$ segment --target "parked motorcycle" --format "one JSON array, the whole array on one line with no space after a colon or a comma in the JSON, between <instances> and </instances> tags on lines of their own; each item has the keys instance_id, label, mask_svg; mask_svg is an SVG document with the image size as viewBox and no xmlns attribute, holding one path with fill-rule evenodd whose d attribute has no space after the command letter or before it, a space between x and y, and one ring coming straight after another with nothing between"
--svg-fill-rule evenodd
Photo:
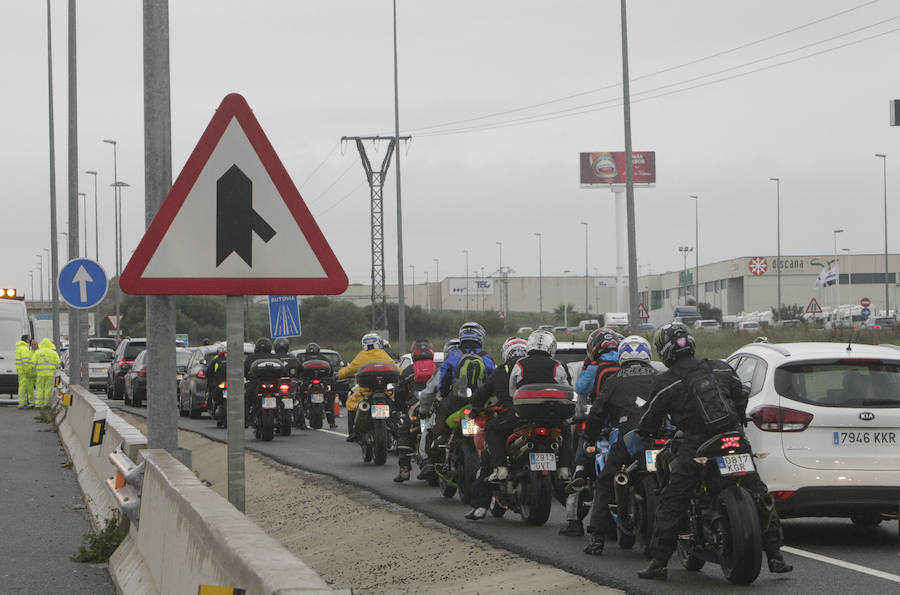
<instances>
[{"instance_id":1,"label":"parked motorcycle","mask_svg":"<svg viewBox=\"0 0 900 595\"><path fill-rule=\"evenodd\" d=\"M276 424L283 425L284 413L284 396L280 389L280 380L284 375L284 364L280 359L272 358L254 360L250 366L250 375L256 384L256 390L250 394L250 410L249 420L255 431L255 438L270 442L273 438Z\"/></svg>"},{"instance_id":2,"label":"parked motorcycle","mask_svg":"<svg viewBox=\"0 0 900 595\"><path fill-rule=\"evenodd\" d=\"M331 373L331 365L323 360L308 360L303 363L303 408L307 413L310 427L314 429L322 429L325 415L325 407L326 395L332 389L326 381Z\"/></svg>"},{"instance_id":3,"label":"parked motorcycle","mask_svg":"<svg viewBox=\"0 0 900 595\"><path fill-rule=\"evenodd\" d=\"M506 441L508 479L496 484L491 510L493 516L502 516L508 508L517 512L527 524L542 525L548 520L554 494L553 479L557 470L558 453L563 444L563 427L574 414L574 388L553 384L531 384L518 388L513 398L516 414L523 422Z\"/></svg>"},{"instance_id":4,"label":"parked motorcycle","mask_svg":"<svg viewBox=\"0 0 900 595\"><path fill-rule=\"evenodd\" d=\"M700 445L693 460L701 467L701 479L694 491L689 505L687 526L677 543L677 554L685 569L693 571L700 570L706 562L718 563L729 583L745 585L752 583L759 575L762 559L762 537L760 512L752 494L740 485L743 479L758 474L750 444L740 431L718 434ZM668 466L673 450L679 447L679 434L654 457L661 486L668 482ZM762 503L765 513L771 513L774 503L768 495Z\"/></svg>"},{"instance_id":5,"label":"parked motorcycle","mask_svg":"<svg viewBox=\"0 0 900 595\"><path fill-rule=\"evenodd\" d=\"M361 367L356 375L357 384L368 391L357 405L355 421L355 430L359 437L358 442L362 450L363 462L372 462L376 465L382 465L386 462L388 450L391 446L391 433L396 434L391 417L393 405L392 389L399 381L399 371L393 364L373 363Z\"/></svg>"}]
</instances>

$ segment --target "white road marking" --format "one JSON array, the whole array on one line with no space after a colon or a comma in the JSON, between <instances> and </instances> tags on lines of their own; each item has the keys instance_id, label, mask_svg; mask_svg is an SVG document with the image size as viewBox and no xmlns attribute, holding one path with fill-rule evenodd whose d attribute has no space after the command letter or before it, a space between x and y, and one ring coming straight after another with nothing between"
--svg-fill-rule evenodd
<instances>
[{"instance_id":1,"label":"white road marking","mask_svg":"<svg viewBox=\"0 0 900 595\"><path fill-rule=\"evenodd\" d=\"M782 551L840 567L895 582L900 583L900 575L892 574L838 559L795 548L786 546L781 548Z\"/></svg>"},{"instance_id":2,"label":"white road marking","mask_svg":"<svg viewBox=\"0 0 900 595\"><path fill-rule=\"evenodd\" d=\"M317 431L331 434L344 437L347 437L349 434L337 432L335 431L323 429L318 429Z\"/></svg>"}]
</instances>

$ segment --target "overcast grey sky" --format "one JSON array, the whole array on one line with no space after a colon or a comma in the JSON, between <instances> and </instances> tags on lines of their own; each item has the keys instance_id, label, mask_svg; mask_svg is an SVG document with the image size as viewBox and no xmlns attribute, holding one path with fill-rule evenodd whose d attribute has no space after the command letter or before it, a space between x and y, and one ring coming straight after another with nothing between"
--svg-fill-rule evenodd
<instances>
[{"instance_id":1,"label":"overcast grey sky","mask_svg":"<svg viewBox=\"0 0 900 595\"><path fill-rule=\"evenodd\" d=\"M638 257L642 272L680 268L679 245L694 244L693 193L700 196L700 262L776 252L774 175L782 178L782 254L831 253L833 228L846 229L840 245L856 252L883 252L882 165L874 153L888 154L888 193L900 194L900 129L889 128L888 100L898 96L896 48L900 42L900 1L830 0L645 0L628 4L634 149L657 151L657 187L636 191ZM578 188L578 152L623 149L619 1L574 0L398 0L400 129L414 138L402 151L405 262L414 265L419 283L439 258L441 276L464 274L464 249L469 249L471 270L498 268L497 241L503 241L503 260L519 274L538 274L536 231L544 233L543 274L584 270L583 220L590 222L590 273L614 274L615 242L612 193ZM222 98L231 91L244 95L353 282L369 281L369 193L354 145L338 146L340 136L393 133L391 0L171 1L173 172L177 175ZM124 193L126 259L143 233L143 139L141 3L112 0L78 1L79 169L101 172L101 262L112 271L112 149L102 139L118 140L119 178L132 185ZM38 252L49 244L46 28L45 3L4 1L0 40L4 69L0 155L4 174L5 252L0 282L26 288ZM53 0L57 180L61 222L66 221L66 1ZM385 190L387 278L396 281L395 180L393 166ZM661 74L653 74L798 27L796 31ZM80 189L93 197L93 177L80 175ZM788 64L777 64L857 41L861 42ZM807 27L802 26L856 6L860 8ZM891 197L889 216L895 229L899 214ZM88 252L94 252L92 222Z\"/></svg>"}]
</instances>

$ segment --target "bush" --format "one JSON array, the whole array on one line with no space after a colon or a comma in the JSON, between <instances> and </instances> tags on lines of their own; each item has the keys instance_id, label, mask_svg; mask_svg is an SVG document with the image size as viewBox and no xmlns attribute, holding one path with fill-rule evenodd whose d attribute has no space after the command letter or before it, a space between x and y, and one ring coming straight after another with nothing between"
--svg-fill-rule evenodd
<instances>
[{"instance_id":1,"label":"bush","mask_svg":"<svg viewBox=\"0 0 900 595\"><path fill-rule=\"evenodd\" d=\"M112 517L106 520L105 526L98 531L85 534L81 545L77 554L70 557L72 561L86 563L102 563L107 562L126 536L128 531L126 523L120 523L119 514L115 513Z\"/></svg>"}]
</instances>

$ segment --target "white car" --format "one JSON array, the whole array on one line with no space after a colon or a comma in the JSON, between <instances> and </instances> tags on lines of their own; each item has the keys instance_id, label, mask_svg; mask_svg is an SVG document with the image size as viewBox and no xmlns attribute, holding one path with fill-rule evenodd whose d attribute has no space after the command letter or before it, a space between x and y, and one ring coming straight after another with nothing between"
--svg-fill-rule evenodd
<instances>
[{"instance_id":1,"label":"white car","mask_svg":"<svg viewBox=\"0 0 900 595\"><path fill-rule=\"evenodd\" d=\"M880 522L883 514L896 514L900 493L900 347L820 342L816 343L752 343L741 348L727 359L750 392L747 435L756 454L765 453L765 458L756 459L760 474L767 484L781 517L848 517L856 524L873 526Z\"/></svg>"},{"instance_id":2,"label":"white car","mask_svg":"<svg viewBox=\"0 0 900 595\"><path fill-rule=\"evenodd\" d=\"M704 319L700 320L696 320L693 325L693 329L708 331L716 331L721 329L721 324L717 320L711 319Z\"/></svg>"}]
</instances>

